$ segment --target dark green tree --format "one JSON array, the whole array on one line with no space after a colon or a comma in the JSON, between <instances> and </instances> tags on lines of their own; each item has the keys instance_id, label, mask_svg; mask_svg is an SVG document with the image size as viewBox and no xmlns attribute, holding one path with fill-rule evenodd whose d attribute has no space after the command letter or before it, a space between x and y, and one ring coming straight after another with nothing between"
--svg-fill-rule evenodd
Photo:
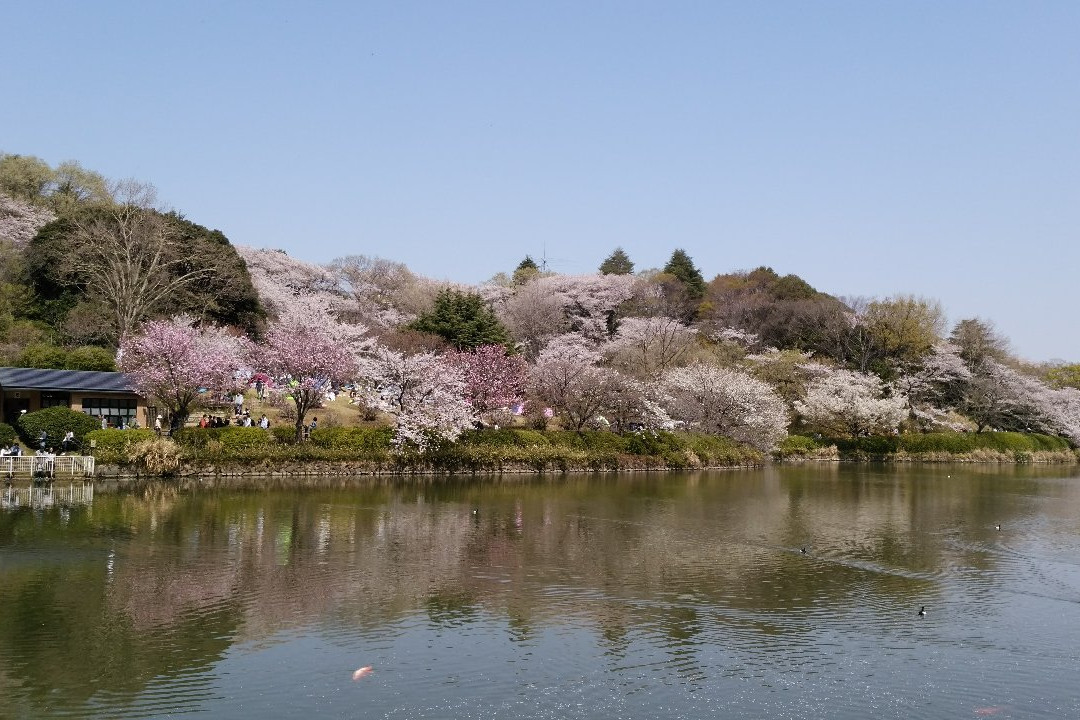
<instances>
[{"instance_id":1,"label":"dark green tree","mask_svg":"<svg viewBox=\"0 0 1080 720\"><path fill-rule=\"evenodd\" d=\"M599 273L606 275L621 275L632 274L634 270L634 265L629 257L621 247L617 247L599 266Z\"/></svg>"},{"instance_id":2,"label":"dark green tree","mask_svg":"<svg viewBox=\"0 0 1080 720\"><path fill-rule=\"evenodd\" d=\"M175 225L178 239L183 246L189 248L188 268L212 268L216 271L195 285L184 286L170 296L163 306L163 315L183 313L205 318L213 324L231 326L243 329L248 335L257 336L266 316L244 261L221 230L207 229L172 212L167 216Z\"/></svg>"},{"instance_id":3,"label":"dark green tree","mask_svg":"<svg viewBox=\"0 0 1080 720\"><path fill-rule=\"evenodd\" d=\"M265 316L244 262L221 231L207 229L172 213L163 215L148 209L139 210L154 221L168 240L159 247L163 258L155 272L163 276L157 283L171 283L169 291L146 301L139 315L140 319L187 313L214 323L239 327L249 334L256 334ZM31 241L26 257L28 262L27 274L35 292L33 319L41 321L59 332L80 304L91 300L106 308L116 304L117 297L103 297L100 287L95 290L87 273L88 242L80 226L109 227L113 212L106 206L86 205L74 209L66 216L46 225ZM120 329L109 313L104 311L101 324L114 339ZM198 273L193 282L178 282L183 276Z\"/></svg>"},{"instance_id":4,"label":"dark green tree","mask_svg":"<svg viewBox=\"0 0 1080 720\"><path fill-rule=\"evenodd\" d=\"M519 264L513 273L511 281L513 285L517 286L524 285L539 275L541 271L536 262L528 254Z\"/></svg>"},{"instance_id":5,"label":"dark green tree","mask_svg":"<svg viewBox=\"0 0 1080 720\"><path fill-rule=\"evenodd\" d=\"M684 286L690 299L698 301L704 296L706 284L700 270L696 267L688 254L683 249L676 249L662 271L673 276Z\"/></svg>"},{"instance_id":6,"label":"dark green tree","mask_svg":"<svg viewBox=\"0 0 1080 720\"><path fill-rule=\"evenodd\" d=\"M510 340L508 333L478 294L446 289L438 294L433 308L409 325L410 329L439 335L458 350L469 350L479 346L497 344L509 346Z\"/></svg>"}]
</instances>

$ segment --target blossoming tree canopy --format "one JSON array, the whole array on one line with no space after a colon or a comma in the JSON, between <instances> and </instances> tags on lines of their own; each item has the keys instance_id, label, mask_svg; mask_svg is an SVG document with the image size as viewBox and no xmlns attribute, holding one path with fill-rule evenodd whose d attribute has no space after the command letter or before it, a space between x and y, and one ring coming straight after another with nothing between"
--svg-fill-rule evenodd
<instances>
[{"instance_id":1,"label":"blossoming tree canopy","mask_svg":"<svg viewBox=\"0 0 1080 720\"><path fill-rule=\"evenodd\" d=\"M477 413L487 413L510 405L522 399L527 381L528 365L521 356L509 355L502 345L486 345L467 352L450 352L445 355L445 361L460 370L465 384L465 395Z\"/></svg>"},{"instance_id":2,"label":"blossoming tree canopy","mask_svg":"<svg viewBox=\"0 0 1080 720\"><path fill-rule=\"evenodd\" d=\"M877 376L843 369L834 369L809 384L805 400L794 404L796 409L806 421L828 432L855 437L862 435L894 432L907 415L907 400L899 393L889 394L890 389Z\"/></svg>"},{"instance_id":3,"label":"blossoming tree canopy","mask_svg":"<svg viewBox=\"0 0 1080 720\"><path fill-rule=\"evenodd\" d=\"M139 393L153 398L169 411L175 424L182 424L190 413L208 394L199 390L227 391L234 385L237 371L241 368L248 343L221 328L210 326L198 327L193 317L179 316L168 320L157 320L144 323L140 332L125 339L120 349L118 364L122 370L130 375Z\"/></svg>"},{"instance_id":4,"label":"blossoming tree canopy","mask_svg":"<svg viewBox=\"0 0 1080 720\"><path fill-rule=\"evenodd\" d=\"M787 408L781 397L767 384L742 371L718 367L703 363L695 363L687 367L670 369L663 377L662 384L667 396L666 403L671 417L701 431L721 434L765 450L771 449L785 435L788 423Z\"/></svg>"},{"instance_id":5,"label":"blossoming tree canopy","mask_svg":"<svg viewBox=\"0 0 1080 720\"><path fill-rule=\"evenodd\" d=\"M454 440L475 421L475 411L466 398L466 383L462 371L455 363L431 353L404 354L382 347L375 347L361 359L360 372L365 400L369 405L394 416L397 424L395 443L400 447L412 446L422 450L434 440Z\"/></svg>"},{"instance_id":6,"label":"blossoming tree canopy","mask_svg":"<svg viewBox=\"0 0 1080 720\"><path fill-rule=\"evenodd\" d=\"M305 415L311 409L318 406L326 392L333 384L346 382L354 378L357 372L358 354L368 342L364 338L365 329L361 326L346 326L335 322L315 306L306 308L298 304L267 327L265 344L254 348L252 359L256 369L264 370L276 378L289 377L289 382L285 389L293 398L296 404L296 431L298 440L302 435Z\"/></svg>"}]
</instances>

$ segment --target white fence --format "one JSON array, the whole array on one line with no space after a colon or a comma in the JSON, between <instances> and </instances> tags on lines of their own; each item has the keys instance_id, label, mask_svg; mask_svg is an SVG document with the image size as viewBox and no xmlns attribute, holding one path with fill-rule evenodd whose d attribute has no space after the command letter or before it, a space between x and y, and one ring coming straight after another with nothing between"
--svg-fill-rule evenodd
<instances>
[{"instance_id":1,"label":"white fence","mask_svg":"<svg viewBox=\"0 0 1080 720\"><path fill-rule=\"evenodd\" d=\"M61 505L90 505L93 501L94 487L92 483L73 483L64 488L51 483L46 485L36 486L32 485L24 488L7 487L0 491L0 508L11 509L20 507L45 508Z\"/></svg>"},{"instance_id":2,"label":"white fence","mask_svg":"<svg viewBox=\"0 0 1080 720\"><path fill-rule=\"evenodd\" d=\"M27 477L44 477L48 478L69 477L92 477L94 473L94 456L37 455L35 456L0 456L0 478Z\"/></svg>"}]
</instances>

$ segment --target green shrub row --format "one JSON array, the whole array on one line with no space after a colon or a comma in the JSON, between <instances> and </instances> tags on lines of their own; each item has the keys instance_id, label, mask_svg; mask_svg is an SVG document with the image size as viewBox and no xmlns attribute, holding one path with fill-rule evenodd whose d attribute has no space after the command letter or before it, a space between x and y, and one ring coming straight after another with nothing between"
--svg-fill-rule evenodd
<instances>
[{"instance_id":1,"label":"green shrub row","mask_svg":"<svg viewBox=\"0 0 1080 720\"><path fill-rule=\"evenodd\" d=\"M387 426L371 427L335 427L318 429L312 432L308 443L295 444L295 429L291 426L275 426L268 431L257 427L226 426L221 428L186 428L175 431L171 436L178 444L191 450L196 454L208 451L216 455L235 453L249 453L280 446L312 447L347 452L352 457L368 459L383 459L390 453L393 429Z\"/></svg>"},{"instance_id":2,"label":"green shrub row","mask_svg":"<svg viewBox=\"0 0 1080 720\"><path fill-rule=\"evenodd\" d=\"M226 426L218 428L185 428L174 431L171 438L180 445L200 452L212 448L216 451L224 451L228 452L252 450L267 447L276 443L275 438L264 429L256 427Z\"/></svg>"},{"instance_id":3,"label":"green shrub row","mask_svg":"<svg viewBox=\"0 0 1080 720\"><path fill-rule=\"evenodd\" d=\"M384 457L390 453L394 431L390 426L378 426L376 427L333 427L316 429L310 433L310 443L318 447L328 449L351 449L359 452L364 455Z\"/></svg>"},{"instance_id":4,"label":"green shrub row","mask_svg":"<svg viewBox=\"0 0 1080 720\"><path fill-rule=\"evenodd\" d=\"M935 433L906 435L902 436L902 449L909 453L930 452L969 452L980 449L989 449L1010 452L1066 451L1070 449L1068 443L1064 438L1040 434L1008 432L991 432L989 433Z\"/></svg>"}]
</instances>

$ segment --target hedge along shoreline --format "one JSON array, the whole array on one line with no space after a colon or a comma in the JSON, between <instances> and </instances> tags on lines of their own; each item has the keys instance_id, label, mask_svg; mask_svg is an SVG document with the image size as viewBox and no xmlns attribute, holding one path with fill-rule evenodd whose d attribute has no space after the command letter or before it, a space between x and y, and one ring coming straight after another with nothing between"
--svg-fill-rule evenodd
<instances>
[{"instance_id":1,"label":"hedge along shoreline","mask_svg":"<svg viewBox=\"0 0 1080 720\"><path fill-rule=\"evenodd\" d=\"M988 462L1011 463L1080 463L1080 451L1071 447L1064 438L1049 435L1008 432L986 432L982 433L934 433L848 438L814 438L803 436L790 436L781 443L773 455L777 461L814 460L884 461L903 462Z\"/></svg>"},{"instance_id":2,"label":"hedge along shoreline","mask_svg":"<svg viewBox=\"0 0 1080 720\"><path fill-rule=\"evenodd\" d=\"M635 470L669 470L763 465L768 459L757 450L720 437L686 433L654 433L619 435L608 432L541 432L521 429L470 431L456 442L439 445L424 452L396 452L392 443L393 429L385 426L324 428L313 431L308 441L295 444L293 434L273 433L260 428L230 427L210 429L188 428L175 432L172 440L157 438L149 431L98 430L86 436L96 444L95 454L101 474L110 476L199 475L302 475L551 472ZM162 458L164 451L154 452L153 443L179 449L175 466L164 472L147 466L146 458Z\"/></svg>"}]
</instances>

